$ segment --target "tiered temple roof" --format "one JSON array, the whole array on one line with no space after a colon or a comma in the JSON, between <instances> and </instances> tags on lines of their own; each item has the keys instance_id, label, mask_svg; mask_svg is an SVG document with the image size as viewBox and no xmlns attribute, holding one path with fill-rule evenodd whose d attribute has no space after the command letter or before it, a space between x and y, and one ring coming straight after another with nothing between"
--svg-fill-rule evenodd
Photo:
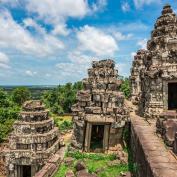
<instances>
[{"instance_id":1,"label":"tiered temple roof","mask_svg":"<svg viewBox=\"0 0 177 177\"><path fill-rule=\"evenodd\" d=\"M9 170L9 175L10 177L14 175L20 176L22 172L23 173L20 167L26 165L31 166L32 170L32 176L38 171L39 171L48 159L52 154L56 153L62 144L62 141L57 127L54 127L54 122L49 116L49 111L45 109L45 108L41 101L28 101L23 105L22 110L20 114L20 119L13 124L14 131L10 134L9 139L9 151L6 156L6 159Z\"/></svg>"}]
</instances>

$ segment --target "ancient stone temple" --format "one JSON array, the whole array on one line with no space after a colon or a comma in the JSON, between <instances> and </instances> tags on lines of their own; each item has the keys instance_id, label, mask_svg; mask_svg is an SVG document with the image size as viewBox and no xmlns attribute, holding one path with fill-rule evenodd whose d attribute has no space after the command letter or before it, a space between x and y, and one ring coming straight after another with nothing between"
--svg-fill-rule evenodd
<instances>
[{"instance_id":1,"label":"ancient stone temple","mask_svg":"<svg viewBox=\"0 0 177 177\"><path fill-rule=\"evenodd\" d=\"M45 109L43 104L39 101L27 101L23 106L22 111L20 114L20 120L15 122L14 127L13 125L14 130L9 137L9 145L10 149L6 155L7 173L7 177L30 177L34 176L36 172L40 170L52 154L53 155L59 149L62 144L58 129L57 127L54 127L54 123L52 119L48 115L49 111Z\"/></svg>"},{"instance_id":2,"label":"ancient stone temple","mask_svg":"<svg viewBox=\"0 0 177 177\"><path fill-rule=\"evenodd\" d=\"M117 145L121 143L122 133L123 128L128 117L127 111L124 106L124 98L123 93L118 91L121 81L117 79L118 75L118 71L114 69L115 64L113 60L103 60L101 61L94 61L92 64L92 68L88 69L88 73L89 77L83 80L84 89L77 93L77 103L72 107L73 114L74 130L72 140L72 147L82 150L86 151L97 152L97 151L102 152L106 151Z\"/></svg>"},{"instance_id":3,"label":"ancient stone temple","mask_svg":"<svg viewBox=\"0 0 177 177\"><path fill-rule=\"evenodd\" d=\"M147 43L147 50L140 50L137 54L134 59L133 64L131 75L132 95L132 100L134 103L139 105L139 113L144 116L148 118L156 118L160 116L164 111L177 109L177 17L171 8L171 6L167 4L164 7L162 11L162 15L158 18L154 26L154 29L151 34L151 39Z\"/></svg>"}]
</instances>

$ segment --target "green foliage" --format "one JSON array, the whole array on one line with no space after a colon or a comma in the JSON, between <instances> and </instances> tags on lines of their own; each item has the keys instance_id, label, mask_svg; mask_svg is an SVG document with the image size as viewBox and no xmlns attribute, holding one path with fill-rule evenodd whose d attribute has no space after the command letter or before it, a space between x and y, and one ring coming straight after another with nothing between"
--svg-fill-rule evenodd
<instances>
[{"instance_id":1,"label":"green foliage","mask_svg":"<svg viewBox=\"0 0 177 177\"><path fill-rule=\"evenodd\" d=\"M64 177L69 168L64 164L61 164L60 168L59 169L55 175L53 176L56 177Z\"/></svg>"},{"instance_id":2,"label":"green foliage","mask_svg":"<svg viewBox=\"0 0 177 177\"><path fill-rule=\"evenodd\" d=\"M128 166L124 164L118 164L120 165L110 166L106 168L106 169L101 172L99 176L102 177L115 177L119 175L120 175L121 172L127 172L128 170Z\"/></svg>"},{"instance_id":3,"label":"green foliage","mask_svg":"<svg viewBox=\"0 0 177 177\"><path fill-rule=\"evenodd\" d=\"M73 124L72 120L70 116L66 116L62 117L54 117L54 121L55 125L59 128L60 131L63 131L72 129L73 125Z\"/></svg>"},{"instance_id":4,"label":"green foliage","mask_svg":"<svg viewBox=\"0 0 177 177\"><path fill-rule=\"evenodd\" d=\"M133 173L133 174L137 172L138 168L137 164L135 162L134 164L133 157L133 156L131 148L131 144L130 139L131 137L130 132L131 134L130 129L130 124L127 124L124 128L123 134L123 138L126 143L126 147L125 147L124 151L128 153L128 167L129 171Z\"/></svg>"},{"instance_id":5,"label":"green foliage","mask_svg":"<svg viewBox=\"0 0 177 177\"><path fill-rule=\"evenodd\" d=\"M130 97L131 91L130 86L130 82L129 78L123 78L122 76L122 82L120 90L122 91L127 99Z\"/></svg>"},{"instance_id":6,"label":"green foliage","mask_svg":"<svg viewBox=\"0 0 177 177\"><path fill-rule=\"evenodd\" d=\"M74 158L78 160L79 159L86 159L84 158L89 159L91 159L96 161L99 160L115 160L116 158L117 157L113 154L108 155L99 153L82 153L78 151L74 152L67 152L67 156L73 157Z\"/></svg>"},{"instance_id":7,"label":"green foliage","mask_svg":"<svg viewBox=\"0 0 177 177\"><path fill-rule=\"evenodd\" d=\"M17 87L19 88L15 88L12 93L12 101L20 106L26 101L30 99L31 98L31 94L29 90L30 89L28 89L25 87Z\"/></svg>"},{"instance_id":8,"label":"green foliage","mask_svg":"<svg viewBox=\"0 0 177 177\"><path fill-rule=\"evenodd\" d=\"M10 131L12 130L12 126L15 120L13 119L7 119L5 122L1 123L0 124L0 142L3 142L7 136Z\"/></svg>"},{"instance_id":9,"label":"green foliage","mask_svg":"<svg viewBox=\"0 0 177 177\"><path fill-rule=\"evenodd\" d=\"M43 94L43 98L42 98L47 107L49 107L53 113L57 114L70 113L71 111L71 107L76 101L76 95L77 91L82 89L82 87L83 87L81 82L78 82L74 84L70 83L65 84L67 85L60 85L56 88L52 89L54 90L47 91Z\"/></svg>"},{"instance_id":10,"label":"green foliage","mask_svg":"<svg viewBox=\"0 0 177 177\"><path fill-rule=\"evenodd\" d=\"M1 90L0 91L0 142L4 141L4 140L7 136L10 131L12 130L12 126L15 120L18 119L18 114L20 110L20 109L18 105L12 101L10 95L8 95L5 91Z\"/></svg>"},{"instance_id":11,"label":"green foliage","mask_svg":"<svg viewBox=\"0 0 177 177\"><path fill-rule=\"evenodd\" d=\"M7 93L5 92L1 89L0 90L0 107L5 107L9 106L9 102L7 97Z\"/></svg>"},{"instance_id":12,"label":"green foliage","mask_svg":"<svg viewBox=\"0 0 177 177\"><path fill-rule=\"evenodd\" d=\"M82 161L84 162L87 168L89 173L96 173L97 171L101 171L97 173L97 176L100 177L114 177L120 175L121 172L127 172L128 170L128 165L124 164L109 165L111 162L112 161L116 159L116 156L114 155L103 154L95 153L83 153L76 151L78 152L67 152L65 158L68 157L73 157L73 164L72 164L69 166L67 166L63 163L60 167L58 171L55 175L55 177L61 177L65 176L65 175L68 170L73 170L71 171L76 172L74 167L75 167L76 162L81 160Z\"/></svg>"}]
</instances>

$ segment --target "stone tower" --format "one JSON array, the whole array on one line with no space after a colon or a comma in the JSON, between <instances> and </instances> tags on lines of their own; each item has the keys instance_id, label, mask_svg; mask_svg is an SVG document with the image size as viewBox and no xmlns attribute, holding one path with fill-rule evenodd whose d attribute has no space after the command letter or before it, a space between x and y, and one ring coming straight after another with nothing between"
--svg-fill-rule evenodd
<instances>
[{"instance_id":1,"label":"stone tower","mask_svg":"<svg viewBox=\"0 0 177 177\"><path fill-rule=\"evenodd\" d=\"M20 114L20 120L15 122L14 127L13 125L14 130L9 137L9 151L6 155L7 173L7 177L31 177L35 175L35 173L39 171L47 161L49 157L58 151L62 143L59 133L58 128L54 126L53 120L48 117L48 110L45 110L44 105L39 101L27 101L23 106L22 111Z\"/></svg>"},{"instance_id":2,"label":"stone tower","mask_svg":"<svg viewBox=\"0 0 177 177\"><path fill-rule=\"evenodd\" d=\"M114 69L115 64L113 60L104 60L100 61L94 61L92 64L92 68L88 69L88 73L89 77L83 80L84 89L77 93L77 103L72 107L73 114L74 130L72 140L72 148L78 149L86 151L96 152L103 152L108 150L117 145L121 143L122 133L123 128L128 117L127 111L124 106L124 98L123 93L118 91L121 81L117 79L118 75L118 71Z\"/></svg>"},{"instance_id":3,"label":"stone tower","mask_svg":"<svg viewBox=\"0 0 177 177\"><path fill-rule=\"evenodd\" d=\"M131 77L132 93L132 100L135 100L135 103L139 104L139 113L148 118L157 118L162 113L167 110L173 110L177 109L177 17L171 8L171 6L167 4L164 7L162 11L162 15L158 18L154 26L154 29L151 34L151 38L147 44L147 50L140 50L135 57L133 64Z\"/></svg>"}]
</instances>

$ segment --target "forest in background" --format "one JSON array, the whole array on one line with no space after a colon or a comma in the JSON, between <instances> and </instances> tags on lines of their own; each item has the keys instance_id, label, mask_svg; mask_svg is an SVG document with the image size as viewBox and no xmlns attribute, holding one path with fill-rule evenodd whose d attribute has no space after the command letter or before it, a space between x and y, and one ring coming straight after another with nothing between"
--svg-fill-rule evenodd
<instances>
[{"instance_id":1,"label":"forest in background","mask_svg":"<svg viewBox=\"0 0 177 177\"><path fill-rule=\"evenodd\" d=\"M0 142L3 142L7 137L8 133L12 130L12 126L15 120L19 119L19 113L21 109L22 104L26 101L32 99L41 99L45 104L47 108L49 108L51 114L56 115L61 115L71 113L71 107L75 102L76 104L76 95L77 91L82 89L83 88L82 81L81 83L80 81L73 84L71 83L67 83L64 85L60 85L55 87L43 88L37 87L39 88L32 87L32 89L28 87L22 87L4 88L0 87ZM130 87L129 80L130 79L121 77L119 78L123 81L122 82L120 89L124 94L127 99L130 97ZM63 126L66 127L67 125Z\"/></svg>"}]
</instances>

